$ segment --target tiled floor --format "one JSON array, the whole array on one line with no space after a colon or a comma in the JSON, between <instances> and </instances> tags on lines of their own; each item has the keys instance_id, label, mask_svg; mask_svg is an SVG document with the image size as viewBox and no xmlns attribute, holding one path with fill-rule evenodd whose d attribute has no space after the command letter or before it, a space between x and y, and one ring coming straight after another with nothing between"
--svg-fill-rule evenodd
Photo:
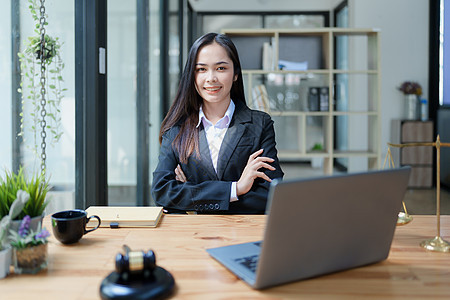
<instances>
[{"instance_id":1,"label":"tiled floor","mask_svg":"<svg viewBox=\"0 0 450 300\"><path fill-rule=\"evenodd\" d=\"M409 214L429 214L436 215L436 209L437 197L436 188L431 189L411 189L407 191L404 200ZM450 215L450 193L448 190L441 188L440 193L440 214L446 215Z\"/></svg>"},{"instance_id":2,"label":"tiled floor","mask_svg":"<svg viewBox=\"0 0 450 300\"><path fill-rule=\"evenodd\" d=\"M425 214L436 215L436 202L437 204L436 187L431 189L408 189L405 195L404 201L409 214ZM324 175L321 169L312 169L309 164L303 163L287 163L281 165L285 175L284 179L304 178L322 176ZM440 193L440 213L443 214L450 215L450 193L446 188L441 188Z\"/></svg>"}]
</instances>

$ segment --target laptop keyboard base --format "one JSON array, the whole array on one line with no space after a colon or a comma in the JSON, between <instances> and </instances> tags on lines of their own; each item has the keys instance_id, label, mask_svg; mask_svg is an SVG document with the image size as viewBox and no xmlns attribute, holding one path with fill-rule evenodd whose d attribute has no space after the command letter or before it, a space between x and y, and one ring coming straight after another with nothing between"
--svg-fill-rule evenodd
<instances>
[{"instance_id":1,"label":"laptop keyboard base","mask_svg":"<svg viewBox=\"0 0 450 300\"><path fill-rule=\"evenodd\" d=\"M251 255L253 256L249 256L241 258L235 259L235 261L248 269L253 273L257 272L256 271L256 268L258 263L259 255Z\"/></svg>"}]
</instances>

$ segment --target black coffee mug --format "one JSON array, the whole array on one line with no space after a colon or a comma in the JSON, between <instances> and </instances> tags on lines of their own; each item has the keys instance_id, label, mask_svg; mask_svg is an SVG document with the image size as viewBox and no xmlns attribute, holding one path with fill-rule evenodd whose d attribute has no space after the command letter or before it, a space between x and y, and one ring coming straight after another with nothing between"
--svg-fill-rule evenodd
<instances>
[{"instance_id":1,"label":"black coffee mug","mask_svg":"<svg viewBox=\"0 0 450 300\"><path fill-rule=\"evenodd\" d=\"M78 242L84 234L91 232L99 228L101 221L99 217L95 215L88 217L86 211L77 209L63 211L52 214L52 227L55 238L64 244L69 244ZM92 229L86 231L86 225L90 220L92 218L96 218L98 221L98 225Z\"/></svg>"}]
</instances>

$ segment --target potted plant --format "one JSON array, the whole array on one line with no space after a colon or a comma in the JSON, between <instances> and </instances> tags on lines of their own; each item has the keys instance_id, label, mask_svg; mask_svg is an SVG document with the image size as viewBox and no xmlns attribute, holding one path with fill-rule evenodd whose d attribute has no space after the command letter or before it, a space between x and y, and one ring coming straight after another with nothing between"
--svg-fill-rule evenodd
<instances>
[{"instance_id":1,"label":"potted plant","mask_svg":"<svg viewBox=\"0 0 450 300\"><path fill-rule=\"evenodd\" d=\"M22 190L17 191L17 198L13 202L11 206L7 215L3 216L0 222L0 278L4 278L7 274L8 276L11 263L11 249L9 241L7 234L11 221L20 214L23 208L29 199L29 194Z\"/></svg>"},{"instance_id":2,"label":"potted plant","mask_svg":"<svg viewBox=\"0 0 450 300\"><path fill-rule=\"evenodd\" d=\"M61 101L63 97L63 92L68 90L62 87L63 80L62 73L64 65L60 55L61 45L57 37L54 38L45 33L44 25L48 25L46 19L47 15L38 15L42 9L36 0L28 0L30 12L35 23L35 30L36 35L28 38L24 44L24 48L18 55L20 61L21 75L21 83L18 91L22 94L21 130L19 134L23 139L26 145L39 159L43 160L42 155L39 155L39 150L44 151L41 144L40 140L43 136L41 131L45 131L44 136L50 138L45 144L54 144L58 142L62 134L61 124L60 109ZM26 143L29 139L33 143ZM45 37L41 41L41 35Z\"/></svg>"},{"instance_id":3,"label":"potted plant","mask_svg":"<svg viewBox=\"0 0 450 300\"><path fill-rule=\"evenodd\" d=\"M311 160L311 167L316 169L318 168L322 168L323 164L323 157L312 157ZM323 147L321 143L315 143L313 147L311 149L312 152L321 152L323 151Z\"/></svg>"},{"instance_id":4,"label":"potted plant","mask_svg":"<svg viewBox=\"0 0 450 300\"><path fill-rule=\"evenodd\" d=\"M13 250L14 272L18 274L25 273L29 273L34 274L47 267L47 257L48 243L47 239L50 235L48 231L44 228L41 228L41 224L40 222L37 232L30 228L30 224L31 218L27 214L22 220L18 230L10 230L10 243Z\"/></svg>"},{"instance_id":5,"label":"potted plant","mask_svg":"<svg viewBox=\"0 0 450 300\"><path fill-rule=\"evenodd\" d=\"M29 180L24 173L24 169L21 167L17 173L5 171L5 178L0 178L0 218L8 214L19 190L22 190L28 193L30 198L19 214L12 219L11 228L17 230L20 224L20 221L26 214L32 218L32 228L36 230L43 217L45 209L49 202L47 198L47 194L50 189L50 187L46 179L44 174L33 175Z\"/></svg>"},{"instance_id":6,"label":"potted plant","mask_svg":"<svg viewBox=\"0 0 450 300\"><path fill-rule=\"evenodd\" d=\"M420 84L416 82L410 81L405 81L397 88L403 93L405 100L405 107L404 111L405 113L404 118L410 120L415 120L419 118L419 113L420 99L419 99L422 94L422 88Z\"/></svg>"}]
</instances>

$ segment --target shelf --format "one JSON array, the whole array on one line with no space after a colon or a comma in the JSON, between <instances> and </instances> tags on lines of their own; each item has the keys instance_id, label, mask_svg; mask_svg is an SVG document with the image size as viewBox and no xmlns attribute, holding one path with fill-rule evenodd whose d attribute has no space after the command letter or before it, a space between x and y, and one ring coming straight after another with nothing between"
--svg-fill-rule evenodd
<instances>
[{"instance_id":1,"label":"shelf","mask_svg":"<svg viewBox=\"0 0 450 300\"><path fill-rule=\"evenodd\" d=\"M336 35L363 35L378 34L381 30L377 28L350 28L328 27L323 28L316 28L294 29L223 29L223 33L231 36L234 35L242 35L246 36L263 35L273 35L281 33L284 34L301 34L310 35L324 33L332 33Z\"/></svg>"},{"instance_id":2,"label":"shelf","mask_svg":"<svg viewBox=\"0 0 450 300\"><path fill-rule=\"evenodd\" d=\"M378 71L376 70L347 70L339 69L335 69L330 71L334 74L370 74L377 75L378 73Z\"/></svg>"},{"instance_id":3,"label":"shelf","mask_svg":"<svg viewBox=\"0 0 450 300\"><path fill-rule=\"evenodd\" d=\"M372 116L376 117L378 116L378 112L376 111L333 111L332 114L334 116L355 116L359 115L366 116Z\"/></svg>"},{"instance_id":4,"label":"shelf","mask_svg":"<svg viewBox=\"0 0 450 300\"><path fill-rule=\"evenodd\" d=\"M329 156L329 154L325 153L313 153L309 152L305 153L294 151L279 151L279 155L280 159L283 158L307 158L318 157L322 157L324 158Z\"/></svg>"},{"instance_id":5,"label":"shelf","mask_svg":"<svg viewBox=\"0 0 450 300\"><path fill-rule=\"evenodd\" d=\"M329 116L329 113L325 111L314 112L298 111L275 111L271 110L270 113L273 116L325 116L323 117Z\"/></svg>"},{"instance_id":6,"label":"shelf","mask_svg":"<svg viewBox=\"0 0 450 300\"><path fill-rule=\"evenodd\" d=\"M314 152L308 151L309 152L289 151L279 151L280 158L281 157L301 158L324 157L329 157L331 153L323 152L322 153L318 152ZM375 158L377 157L377 153L368 151L334 151L332 154L333 157L339 157L343 158L348 157L355 157L359 156L371 158Z\"/></svg>"},{"instance_id":7,"label":"shelf","mask_svg":"<svg viewBox=\"0 0 450 300\"><path fill-rule=\"evenodd\" d=\"M330 73L330 71L328 70L322 70L318 69L312 70L303 70L305 71L297 70L270 70L254 69L252 70L242 70L243 75L248 75L257 74L261 75L272 74L290 74L288 73L297 74L306 74L304 75L313 74L322 74L326 75Z\"/></svg>"},{"instance_id":8,"label":"shelf","mask_svg":"<svg viewBox=\"0 0 450 300\"><path fill-rule=\"evenodd\" d=\"M372 158L377 158L378 154L376 152L368 151L359 151L355 150L351 151L336 151L336 149L333 153L333 156L337 158L350 157L355 157L360 156Z\"/></svg>"}]
</instances>

